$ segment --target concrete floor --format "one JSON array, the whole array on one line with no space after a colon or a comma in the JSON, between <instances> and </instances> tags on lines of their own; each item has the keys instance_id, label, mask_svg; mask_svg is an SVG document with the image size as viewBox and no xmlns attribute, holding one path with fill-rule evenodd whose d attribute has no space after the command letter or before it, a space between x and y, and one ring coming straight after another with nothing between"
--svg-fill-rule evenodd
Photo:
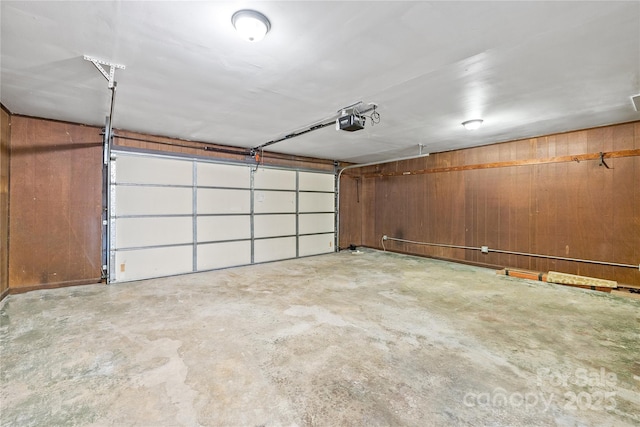
<instances>
[{"instance_id":1,"label":"concrete floor","mask_svg":"<svg viewBox=\"0 0 640 427\"><path fill-rule=\"evenodd\" d=\"M353 254L347 251L338 254L169 278L106 286L94 285L13 295L4 300L1 311L1 425L6 426L100 425L171 426L386 425L605 426L640 425L640 302L600 293L499 276L492 270L375 251Z\"/></svg>"}]
</instances>

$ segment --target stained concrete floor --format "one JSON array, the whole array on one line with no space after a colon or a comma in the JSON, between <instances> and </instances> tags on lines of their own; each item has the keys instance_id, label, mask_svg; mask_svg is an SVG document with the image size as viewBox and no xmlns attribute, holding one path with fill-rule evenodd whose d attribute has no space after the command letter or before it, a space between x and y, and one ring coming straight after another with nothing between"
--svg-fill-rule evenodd
<instances>
[{"instance_id":1,"label":"stained concrete floor","mask_svg":"<svg viewBox=\"0 0 640 427\"><path fill-rule=\"evenodd\" d=\"M604 294L496 275L492 270L377 251L345 253L177 277L111 285L96 285L11 295L1 307L1 425L6 426L101 425L130 426L284 426L385 425L604 426L640 425L640 302Z\"/></svg>"}]
</instances>

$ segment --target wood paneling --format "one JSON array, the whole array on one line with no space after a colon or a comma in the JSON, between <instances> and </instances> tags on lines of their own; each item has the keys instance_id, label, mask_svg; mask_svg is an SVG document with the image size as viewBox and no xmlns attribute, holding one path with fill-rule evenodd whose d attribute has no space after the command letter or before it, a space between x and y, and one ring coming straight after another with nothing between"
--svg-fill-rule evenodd
<instances>
[{"instance_id":1,"label":"wood paneling","mask_svg":"<svg viewBox=\"0 0 640 427\"><path fill-rule=\"evenodd\" d=\"M101 281L101 233L102 155L100 129L92 127L25 117L13 115L11 119L12 129L11 135L10 236L9 285L14 290L97 282Z\"/></svg>"},{"instance_id":2,"label":"wood paneling","mask_svg":"<svg viewBox=\"0 0 640 427\"><path fill-rule=\"evenodd\" d=\"M516 160L469 164L413 170L376 171L365 174L366 177L382 177L415 175L437 173L466 171L471 170L501 168L518 166L535 165L554 163L574 162L578 163L581 161L605 159L603 160L625 157L635 157L640 155L640 150L635 149L623 150L604 153L597 152L574 155L545 158L540 158L525 160Z\"/></svg>"},{"instance_id":3,"label":"wood paneling","mask_svg":"<svg viewBox=\"0 0 640 427\"><path fill-rule=\"evenodd\" d=\"M486 246L493 249L639 265L640 259L640 122L635 122L436 154L417 162L400 162L364 168L358 172L365 191L360 191L359 203L354 202L353 177L343 177L341 185L341 240L360 241L363 246L381 248L381 235L418 241L475 247ZM479 251L422 246L390 241L385 244L390 250L462 261L541 271L556 271L614 280L627 284L640 285L640 271L636 269L496 253L483 254ZM599 152L604 152L607 166L600 166Z\"/></svg>"},{"instance_id":4,"label":"wood paneling","mask_svg":"<svg viewBox=\"0 0 640 427\"><path fill-rule=\"evenodd\" d=\"M115 134L121 136L114 138L115 147L131 148L153 152L178 154L190 156L205 157L243 162L247 160L245 149L241 148L183 140L158 136L152 136L118 129ZM273 153L265 151L261 156L261 164L267 165L330 171L334 170L333 161Z\"/></svg>"},{"instance_id":5,"label":"wood paneling","mask_svg":"<svg viewBox=\"0 0 640 427\"><path fill-rule=\"evenodd\" d=\"M10 120L11 118L9 112L2 107L0 110L0 123L1 127L0 140L0 299L6 296L9 288L8 279L8 257L9 253L8 249L9 241L9 211L9 181L10 143L11 133Z\"/></svg>"}]
</instances>

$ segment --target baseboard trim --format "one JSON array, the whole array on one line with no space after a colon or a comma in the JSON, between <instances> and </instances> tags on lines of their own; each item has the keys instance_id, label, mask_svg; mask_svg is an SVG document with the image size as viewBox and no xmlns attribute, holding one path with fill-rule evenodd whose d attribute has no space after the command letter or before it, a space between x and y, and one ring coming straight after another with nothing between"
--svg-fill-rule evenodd
<instances>
[{"instance_id":1,"label":"baseboard trim","mask_svg":"<svg viewBox=\"0 0 640 427\"><path fill-rule=\"evenodd\" d=\"M8 293L12 295L17 294L40 290L53 289L76 286L95 284L104 283L101 278L94 278L90 279L84 279L69 281L51 283L28 286L18 287L9 288Z\"/></svg>"}]
</instances>

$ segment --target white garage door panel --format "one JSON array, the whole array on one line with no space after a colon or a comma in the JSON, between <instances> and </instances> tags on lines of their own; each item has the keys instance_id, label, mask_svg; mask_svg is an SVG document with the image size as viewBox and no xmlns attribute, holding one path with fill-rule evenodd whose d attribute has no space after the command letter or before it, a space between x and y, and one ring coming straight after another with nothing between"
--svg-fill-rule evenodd
<instances>
[{"instance_id":1,"label":"white garage door panel","mask_svg":"<svg viewBox=\"0 0 640 427\"><path fill-rule=\"evenodd\" d=\"M241 166L207 163L197 163L197 186L204 186L226 187L239 188L250 188L250 168L247 166Z\"/></svg>"},{"instance_id":2,"label":"white garage door panel","mask_svg":"<svg viewBox=\"0 0 640 427\"><path fill-rule=\"evenodd\" d=\"M117 186L115 208L117 216L134 215L157 215L192 214L192 188L158 187Z\"/></svg>"},{"instance_id":3,"label":"white garage door panel","mask_svg":"<svg viewBox=\"0 0 640 427\"><path fill-rule=\"evenodd\" d=\"M172 185L191 185L193 172L193 164L191 161L151 157L119 155L116 161L117 183L159 184Z\"/></svg>"},{"instance_id":4,"label":"white garage door panel","mask_svg":"<svg viewBox=\"0 0 640 427\"><path fill-rule=\"evenodd\" d=\"M307 256L320 254L334 252L334 233L329 234L324 234L304 236L300 236L299 245L299 256Z\"/></svg>"},{"instance_id":5,"label":"white garage door panel","mask_svg":"<svg viewBox=\"0 0 640 427\"><path fill-rule=\"evenodd\" d=\"M296 237L288 237L286 238L276 238L272 239L256 240L254 244L254 258L255 262L263 262L294 258L296 257Z\"/></svg>"},{"instance_id":6,"label":"white garage door panel","mask_svg":"<svg viewBox=\"0 0 640 427\"><path fill-rule=\"evenodd\" d=\"M296 196L295 192L281 191L254 191L254 213L296 213Z\"/></svg>"},{"instance_id":7,"label":"white garage door panel","mask_svg":"<svg viewBox=\"0 0 640 427\"><path fill-rule=\"evenodd\" d=\"M250 190L244 190L208 189L197 189L197 210L198 214L213 214L236 213L250 213Z\"/></svg>"},{"instance_id":8,"label":"white garage door panel","mask_svg":"<svg viewBox=\"0 0 640 427\"><path fill-rule=\"evenodd\" d=\"M300 191L321 191L334 192L335 179L334 175L330 174L323 174L307 172L299 172L299 187L298 187Z\"/></svg>"},{"instance_id":9,"label":"white garage door panel","mask_svg":"<svg viewBox=\"0 0 640 427\"><path fill-rule=\"evenodd\" d=\"M227 216L199 217L197 221L197 236L198 242L204 242L228 240L243 239L249 239L251 235L250 215L242 216Z\"/></svg>"},{"instance_id":10,"label":"white garage door panel","mask_svg":"<svg viewBox=\"0 0 640 427\"><path fill-rule=\"evenodd\" d=\"M193 221L191 217L170 217L166 218L120 218L116 220L116 243L118 248L130 248L137 247L166 245L188 243L193 242Z\"/></svg>"},{"instance_id":11,"label":"white garage door panel","mask_svg":"<svg viewBox=\"0 0 640 427\"><path fill-rule=\"evenodd\" d=\"M187 273L192 271L193 263L193 251L192 246L179 247L153 248L139 250L121 251L116 251L116 264L115 268L116 274L116 281L126 281L165 276Z\"/></svg>"},{"instance_id":12,"label":"white garage door panel","mask_svg":"<svg viewBox=\"0 0 640 427\"><path fill-rule=\"evenodd\" d=\"M289 170L280 170L276 169L260 168L254 173L254 188L259 189L286 190L296 190L296 172Z\"/></svg>"},{"instance_id":13,"label":"white garage door panel","mask_svg":"<svg viewBox=\"0 0 640 427\"><path fill-rule=\"evenodd\" d=\"M259 215L254 217L254 236L257 238L278 236L295 235L296 233L296 219L295 215Z\"/></svg>"},{"instance_id":14,"label":"white garage door panel","mask_svg":"<svg viewBox=\"0 0 640 427\"><path fill-rule=\"evenodd\" d=\"M273 168L222 161L143 153L115 150L110 191L109 232L109 282L121 282L281 260L333 252L335 224L335 176L330 173Z\"/></svg>"},{"instance_id":15,"label":"white garage door panel","mask_svg":"<svg viewBox=\"0 0 640 427\"><path fill-rule=\"evenodd\" d=\"M198 270L208 270L228 267L242 265L246 265L251 263L251 241L243 241L241 242L230 242L198 245L198 259L197 266Z\"/></svg>"},{"instance_id":16,"label":"white garage door panel","mask_svg":"<svg viewBox=\"0 0 640 427\"><path fill-rule=\"evenodd\" d=\"M333 193L299 193L299 212L333 212L335 200Z\"/></svg>"},{"instance_id":17,"label":"white garage door panel","mask_svg":"<svg viewBox=\"0 0 640 427\"><path fill-rule=\"evenodd\" d=\"M299 219L299 234L307 234L329 232L334 232L334 213L329 213L327 214L300 214Z\"/></svg>"}]
</instances>

